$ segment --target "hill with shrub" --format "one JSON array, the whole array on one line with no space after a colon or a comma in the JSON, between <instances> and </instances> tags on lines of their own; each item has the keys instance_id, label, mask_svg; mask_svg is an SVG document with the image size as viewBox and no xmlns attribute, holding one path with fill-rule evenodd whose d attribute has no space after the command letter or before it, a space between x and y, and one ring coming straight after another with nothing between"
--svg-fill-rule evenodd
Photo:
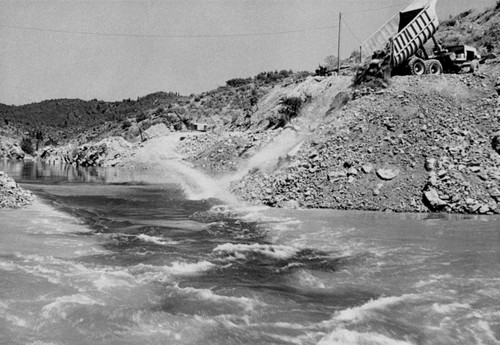
<instances>
[{"instance_id":1,"label":"hill with shrub","mask_svg":"<svg viewBox=\"0 0 500 345\"><path fill-rule=\"evenodd\" d=\"M33 153L40 147L47 145L62 145L71 141L77 144L101 140L107 136L116 135L131 139L139 136L141 132L158 123L164 123L171 131L192 128L194 124L201 122L213 127L229 126L238 118L248 116L259 99L279 83L296 81L308 75L308 72L295 72L283 70L258 73L255 77L230 79L225 85L213 90L196 95L184 96L174 92L156 92L135 100L129 99L113 102L107 102L95 99L88 101L77 99L60 99L50 100L18 106L0 105L1 134L16 138L29 153Z\"/></svg>"},{"instance_id":2,"label":"hill with shrub","mask_svg":"<svg viewBox=\"0 0 500 345\"><path fill-rule=\"evenodd\" d=\"M471 9L449 18L448 20L442 20L436 36L445 46L449 46L463 44L472 45L479 49L482 55L493 52L497 53L500 52L500 1L498 1L494 7L481 10L477 9Z\"/></svg>"}]
</instances>

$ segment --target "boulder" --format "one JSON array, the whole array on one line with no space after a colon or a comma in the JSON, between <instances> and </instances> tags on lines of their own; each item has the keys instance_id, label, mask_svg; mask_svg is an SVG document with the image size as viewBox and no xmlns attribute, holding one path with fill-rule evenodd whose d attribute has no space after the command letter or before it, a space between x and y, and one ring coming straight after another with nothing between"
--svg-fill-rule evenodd
<instances>
[{"instance_id":1,"label":"boulder","mask_svg":"<svg viewBox=\"0 0 500 345\"><path fill-rule=\"evenodd\" d=\"M498 188L494 188L490 190L490 196L495 200L498 202L500 202L500 190Z\"/></svg>"},{"instance_id":2,"label":"boulder","mask_svg":"<svg viewBox=\"0 0 500 345\"><path fill-rule=\"evenodd\" d=\"M395 177L399 175L400 171L398 168L392 167L388 167L384 168L378 168L376 172L378 177L383 180L391 180L395 178Z\"/></svg>"},{"instance_id":3,"label":"boulder","mask_svg":"<svg viewBox=\"0 0 500 345\"><path fill-rule=\"evenodd\" d=\"M347 175L348 176L357 176L358 174L358 170L356 168L352 167L349 170L348 168Z\"/></svg>"},{"instance_id":4,"label":"boulder","mask_svg":"<svg viewBox=\"0 0 500 345\"><path fill-rule=\"evenodd\" d=\"M483 205L478 209L478 213L483 214L485 214L489 212L490 211L490 207L487 205Z\"/></svg>"},{"instance_id":5,"label":"boulder","mask_svg":"<svg viewBox=\"0 0 500 345\"><path fill-rule=\"evenodd\" d=\"M24 151L16 144L14 144L9 148L7 153L9 158L17 160L23 159L25 155Z\"/></svg>"},{"instance_id":6,"label":"boulder","mask_svg":"<svg viewBox=\"0 0 500 345\"><path fill-rule=\"evenodd\" d=\"M328 173L327 177L329 181L334 182L335 182L343 178L347 177L347 173L344 171L332 171Z\"/></svg>"},{"instance_id":7,"label":"boulder","mask_svg":"<svg viewBox=\"0 0 500 345\"><path fill-rule=\"evenodd\" d=\"M436 164L436 159L434 158L427 158L425 162L425 168L427 171L431 171L435 170Z\"/></svg>"},{"instance_id":8,"label":"boulder","mask_svg":"<svg viewBox=\"0 0 500 345\"><path fill-rule=\"evenodd\" d=\"M434 188L430 187L424 191L424 200L428 206L431 210L438 210L443 208L448 204L440 198L438 193Z\"/></svg>"},{"instance_id":9,"label":"boulder","mask_svg":"<svg viewBox=\"0 0 500 345\"><path fill-rule=\"evenodd\" d=\"M367 163L362 166L362 171L367 174L369 174L373 169L373 165L371 163Z\"/></svg>"}]
</instances>

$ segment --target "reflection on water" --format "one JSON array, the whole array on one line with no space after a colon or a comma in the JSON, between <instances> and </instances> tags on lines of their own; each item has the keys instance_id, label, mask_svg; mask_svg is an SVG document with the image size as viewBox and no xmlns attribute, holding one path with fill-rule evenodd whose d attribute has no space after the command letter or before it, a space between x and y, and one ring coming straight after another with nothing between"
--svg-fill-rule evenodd
<instances>
[{"instance_id":1,"label":"reflection on water","mask_svg":"<svg viewBox=\"0 0 500 345\"><path fill-rule=\"evenodd\" d=\"M0 161L0 168L19 182L25 182L37 181L37 183L47 183L70 182L70 183L83 182L102 183L106 181L108 173L105 169L93 167L83 169L69 164L54 164L30 161L26 162L8 160L6 161Z\"/></svg>"},{"instance_id":2,"label":"reflection on water","mask_svg":"<svg viewBox=\"0 0 500 345\"><path fill-rule=\"evenodd\" d=\"M38 183L47 184L70 183L120 183L135 184L170 183L168 176L154 176L145 170L129 169L122 169L110 167L79 167L69 164L55 164L32 161L25 162L21 161L5 160L0 160L0 171L4 171L19 183Z\"/></svg>"}]
</instances>

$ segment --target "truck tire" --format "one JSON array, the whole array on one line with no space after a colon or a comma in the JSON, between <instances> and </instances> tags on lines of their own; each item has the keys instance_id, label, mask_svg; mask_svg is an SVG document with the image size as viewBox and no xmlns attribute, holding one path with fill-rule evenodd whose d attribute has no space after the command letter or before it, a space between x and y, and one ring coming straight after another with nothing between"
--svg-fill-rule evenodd
<instances>
[{"instance_id":1,"label":"truck tire","mask_svg":"<svg viewBox=\"0 0 500 345\"><path fill-rule=\"evenodd\" d=\"M471 60L470 67L470 73L473 73L478 71L479 69L479 61L477 60L473 60L472 62Z\"/></svg>"},{"instance_id":2,"label":"truck tire","mask_svg":"<svg viewBox=\"0 0 500 345\"><path fill-rule=\"evenodd\" d=\"M418 58L415 57L410 60L408 64L412 75L423 75L426 71L424 62L422 59Z\"/></svg>"},{"instance_id":3,"label":"truck tire","mask_svg":"<svg viewBox=\"0 0 500 345\"><path fill-rule=\"evenodd\" d=\"M443 72L443 67L439 60L432 59L432 60L425 61L425 69L427 74L436 75L441 75Z\"/></svg>"}]
</instances>

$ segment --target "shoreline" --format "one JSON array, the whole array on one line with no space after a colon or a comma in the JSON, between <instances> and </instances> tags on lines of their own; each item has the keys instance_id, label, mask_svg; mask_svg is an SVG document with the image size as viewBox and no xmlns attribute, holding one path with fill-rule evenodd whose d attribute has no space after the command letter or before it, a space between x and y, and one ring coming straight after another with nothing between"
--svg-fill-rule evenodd
<instances>
[{"instance_id":1,"label":"shoreline","mask_svg":"<svg viewBox=\"0 0 500 345\"><path fill-rule=\"evenodd\" d=\"M20 208L25 207L31 204L35 200L35 195L31 191L23 189L15 180L7 175L4 171L0 171L0 209L5 208Z\"/></svg>"}]
</instances>

